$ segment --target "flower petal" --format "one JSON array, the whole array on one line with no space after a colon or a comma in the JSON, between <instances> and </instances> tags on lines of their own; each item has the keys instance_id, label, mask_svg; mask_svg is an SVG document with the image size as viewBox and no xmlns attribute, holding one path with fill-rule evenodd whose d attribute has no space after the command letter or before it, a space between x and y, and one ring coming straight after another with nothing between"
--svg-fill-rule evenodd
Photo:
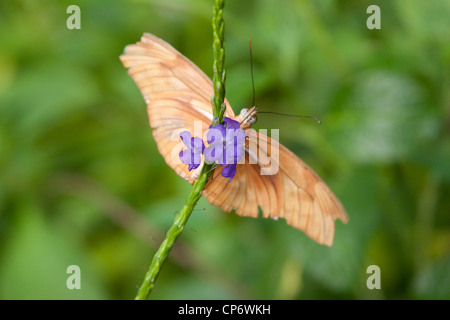
<instances>
[{"instance_id":1,"label":"flower petal","mask_svg":"<svg viewBox=\"0 0 450 320\"><path fill-rule=\"evenodd\" d=\"M217 125L209 128L211 129L206 132L207 143L212 144L221 144L223 141L226 135L226 130L224 126L225 125Z\"/></svg>"},{"instance_id":2,"label":"flower petal","mask_svg":"<svg viewBox=\"0 0 450 320\"><path fill-rule=\"evenodd\" d=\"M222 171L222 176L226 178L229 178L229 182L231 182L234 177L236 173L236 164L231 164L226 166L225 166Z\"/></svg>"},{"instance_id":3,"label":"flower petal","mask_svg":"<svg viewBox=\"0 0 450 320\"><path fill-rule=\"evenodd\" d=\"M205 148L204 155L205 158L207 162L212 163L216 162L216 161L220 163L222 158L223 150L223 146L221 145L216 145L212 144Z\"/></svg>"},{"instance_id":4,"label":"flower petal","mask_svg":"<svg viewBox=\"0 0 450 320\"><path fill-rule=\"evenodd\" d=\"M191 136L190 132L186 131L184 131L180 133L180 137L183 142L186 146L186 147L190 148L191 146Z\"/></svg>"},{"instance_id":5,"label":"flower petal","mask_svg":"<svg viewBox=\"0 0 450 320\"><path fill-rule=\"evenodd\" d=\"M201 156L199 153L195 153L192 149L184 149L186 150L182 150L179 154L179 157L183 164L189 165L189 171L193 170L191 169L196 169L201 163Z\"/></svg>"},{"instance_id":6,"label":"flower petal","mask_svg":"<svg viewBox=\"0 0 450 320\"><path fill-rule=\"evenodd\" d=\"M227 150L226 155L226 159L225 164L234 164L238 162L242 158L244 150L244 146L246 135L244 131L240 129L234 131L227 129L227 137L225 146L225 150Z\"/></svg>"},{"instance_id":7,"label":"flower petal","mask_svg":"<svg viewBox=\"0 0 450 320\"><path fill-rule=\"evenodd\" d=\"M182 163L189 165L191 163L192 159L192 158L191 154L190 149L184 149L186 150L182 150L179 154L179 157Z\"/></svg>"},{"instance_id":8,"label":"flower petal","mask_svg":"<svg viewBox=\"0 0 450 320\"><path fill-rule=\"evenodd\" d=\"M190 171L197 168L199 165L200 164L189 164L188 170Z\"/></svg>"},{"instance_id":9,"label":"flower petal","mask_svg":"<svg viewBox=\"0 0 450 320\"><path fill-rule=\"evenodd\" d=\"M240 123L237 121L227 117L224 117L224 121L226 124L226 128L229 129L239 129L240 127Z\"/></svg>"},{"instance_id":10,"label":"flower petal","mask_svg":"<svg viewBox=\"0 0 450 320\"><path fill-rule=\"evenodd\" d=\"M192 153L192 163L189 164L189 171L193 170L191 169L196 169L201 163L201 155L198 153Z\"/></svg>"},{"instance_id":11,"label":"flower petal","mask_svg":"<svg viewBox=\"0 0 450 320\"><path fill-rule=\"evenodd\" d=\"M239 129L235 131L235 135L237 139L237 144L239 145L243 145L245 142L246 138L246 134L244 130L240 129Z\"/></svg>"},{"instance_id":12,"label":"flower petal","mask_svg":"<svg viewBox=\"0 0 450 320\"><path fill-rule=\"evenodd\" d=\"M192 137L191 140L191 147L194 151L195 152L199 154L202 154L205 148L205 147L204 143L202 139L197 137Z\"/></svg>"}]
</instances>

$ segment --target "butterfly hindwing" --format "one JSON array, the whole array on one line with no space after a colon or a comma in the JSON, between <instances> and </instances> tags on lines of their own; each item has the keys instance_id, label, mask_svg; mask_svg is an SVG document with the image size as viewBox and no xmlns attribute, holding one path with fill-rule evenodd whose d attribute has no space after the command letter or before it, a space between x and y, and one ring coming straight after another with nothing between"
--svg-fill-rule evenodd
<instances>
[{"instance_id":1,"label":"butterfly hindwing","mask_svg":"<svg viewBox=\"0 0 450 320\"><path fill-rule=\"evenodd\" d=\"M290 225L305 232L311 238L319 243L331 246L333 241L335 225L334 220L339 219L344 222L348 221L347 213L339 200L320 177L308 166L287 148L266 136L249 129L246 134L253 136L261 150L260 154L269 154L273 144L273 149L278 150L278 171L272 175L261 175L261 168L268 165L258 159L258 164L250 164L248 153L245 165L239 165L236 175L232 182L228 183L228 180L216 175L210 180L203 193L212 204L217 205L226 211L234 210L238 215L245 216L257 217L259 206L265 218L283 218ZM239 188L239 194L232 191Z\"/></svg>"}]
</instances>

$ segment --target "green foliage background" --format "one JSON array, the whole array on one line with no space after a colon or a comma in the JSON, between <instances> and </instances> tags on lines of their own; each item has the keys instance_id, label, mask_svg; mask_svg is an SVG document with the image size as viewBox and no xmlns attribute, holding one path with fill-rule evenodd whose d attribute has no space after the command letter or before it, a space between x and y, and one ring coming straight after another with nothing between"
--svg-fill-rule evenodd
<instances>
[{"instance_id":1,"label":"green foliage background","mask_svg":"<svg viewBox=\"0 0 450 320\"><path fill-rule=\"evenodd\" d=\"M252 38L253 44L257 104L262 110L315 115L324 123L319 127L314 121L261 115L256 128L280 128L280 140L317 171L341 199L351 216L348 225L338 222L333 248L322 247L282 221L245 218L223 213L202 198L160 276L158 289L151 297L157 299L450 299L450 284L450 2L446 0L335 1L277 0L243 1L229 0L225 4L227 97L236 112L252 103L248 43ZM165 39L211 76L212 72L212 1L198 0L72 1L1 1L0 6L0 299L133 299L152 257L191 187L168 168L156 149L147 120L145 102L118 59L125 45L137 42L144 31ZM72 3L81 6L81 30L66 29L66 7ZM366 8L373 3L381 6L382 30L368 30ZM73 264L81 266L81 290L66 289L66 268ZM381 290L366 289L366 268L373 263L381 268Z\"/></svg>"}]
</instances>

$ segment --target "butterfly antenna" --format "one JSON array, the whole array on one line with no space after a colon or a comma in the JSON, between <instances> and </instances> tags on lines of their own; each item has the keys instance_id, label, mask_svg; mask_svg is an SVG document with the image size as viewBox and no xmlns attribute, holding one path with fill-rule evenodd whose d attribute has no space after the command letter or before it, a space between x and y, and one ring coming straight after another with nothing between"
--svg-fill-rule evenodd
<instances>
[{"instance_id":1,"label":"butterfly antenna","mask_svg":"<svg viewBox=\"0 0 450 320\"><path fill-rule=\"evenodd\" d=\"M256 109L255 102L255 92L254 77L253 64L252 45L252 41L250 38L249 42L249 46L250 62L250 66L252 85L252 108L249 109ZM244 117L240 123L241 124L245 122L246 120L250 118L251 114L251 112L247 112L249 113Z\"/></svg>"},{"instance_id":2,"label":"butterfly antenna","mask_svg":"<svg viewBox=\"0 0 450 320\"><path fill-rule=\"evenodd\" d=\"M249 43L250 64L251 73L252 87L252 107L255 107L255 99L256 93L255 95L254 75L253 64L252 45L252 41L250 38ZM282 113L265 111L259 111L259 113L263 113L281 115L295 117L301 117L314 119L318 124L322 124L320 120L313 116L303 115L294 115ZM249 111L249 113L241 122L241 124L250 117L251 113Z\"/></svg>"},{"instance_id":3,"label":"butterfly antenna","mask_svg":"<svg viewBox=\"0 0 450 320\"><path fill-rule=\"evenodd\" d=\"M250 62L251 73L252 87L252 91L253 95L252 100L252 108L255 104L255 91L254 78L253 65L252 48L252 41L250 38L249 43Z\"/></svg>"},{"instance_id":4,"label":"butterfly antenna","mask_svg":"<svg viewBox=\"0 0 450 320\"><path fill-rule=\"evenodd\" d=\"M301 117L314 119L318 124L321 124L321 121L317 118L313 116L305 115L294 115L283 113L267 111L260 111L257 113L261 114L265 113L266 114L271 114L287 116L294 117Z\"/></svg>"}]
</instances>

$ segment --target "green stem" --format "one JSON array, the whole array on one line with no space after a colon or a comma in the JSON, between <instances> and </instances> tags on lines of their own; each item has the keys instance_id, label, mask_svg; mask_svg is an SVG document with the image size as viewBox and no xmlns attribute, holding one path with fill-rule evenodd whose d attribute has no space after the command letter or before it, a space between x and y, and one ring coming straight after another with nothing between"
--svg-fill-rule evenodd
<instances>
[{"instance_id":1,"label":"green stem","mask_svg":"<svg viewBox=\"0 0 450 320\"><path fill-rule=\"evenodd\" d=\"M225 94L225 86L226 76L224 68L225 53L224 42L224 21L223 16L224 0L215 0L212 23L213 35L213 54L214 58L213 67L213 74L214 96L212 99L213 111L214 117L218 118L217 120L213 119L213 124L217 124L222 123L225 110L224 100Z\"/></svg>"},{"instance_id":2,"label":"green stem","mask_svg":"<svg viewBox=\"0 0 450 320\"><path fill-rule=\"evenodd\" d=\"M183 207L176 217L171 227L168 231L165 239L156 253L135 298L137 300L145 300L154 288L158 276L168 255L176 240L182 232L194 208L201 196L202 192L208 181L213 171L213 165L209 165L205 163ZM224 61L225 57L224 50L224 27L223 14L224 0L215 0L213 12L213 50L214 54L213 73L214 97L211 99L213 107L213 116L218 119L213 121L215 124L223 122L223 117L225 110L224 104L225 92L225 80Z\"/></svg>"},{"instance_id":3,"label":"green stem","mask_svg":"<svg viewBox=\"0 0 450 320\"><path fill-rule=\"evenodd\" d=\"M135 299L138 300L145 300L150 292L154 289L155 283L161 269L171 249L179 235L181 234L184 229L185 225L200 197L203 189L206 185L212 172L210 165L205 164L202 169L198 178L195 182L187 200L181 210L175 218L171 227L168 231L165 239L156 253L153 259L149 269L139 290Z\"/></svg>"}]
</instances>

